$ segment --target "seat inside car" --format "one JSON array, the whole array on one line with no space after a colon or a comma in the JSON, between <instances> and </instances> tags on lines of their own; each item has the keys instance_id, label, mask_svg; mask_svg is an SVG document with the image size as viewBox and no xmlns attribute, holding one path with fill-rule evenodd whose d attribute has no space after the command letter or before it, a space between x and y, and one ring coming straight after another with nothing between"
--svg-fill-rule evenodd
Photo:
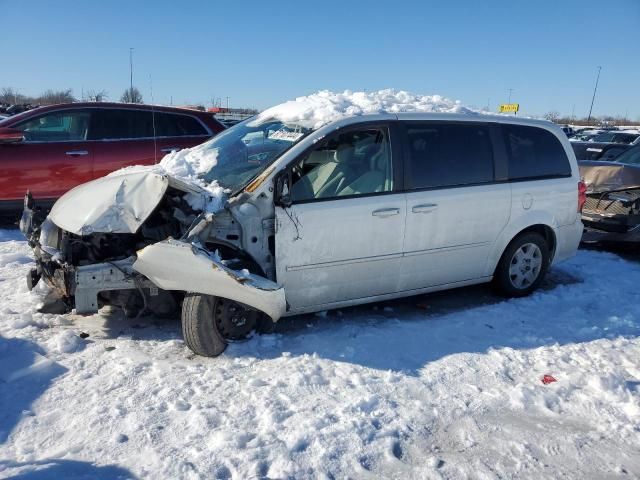
<instances>
[{"instance_id":1,"label":"seat inside car","mask_svg":"<svg viewBox=\"0 0 640 480\"><path fill-rule=\"evenodd\" d=\"M304 191L310 185L313 192L313 198L328 198L335 197L339 191L359 176L366 167L356 154L354 145L345 142L338 145L333 154L333 158L326 162L327 150L320 150L312 152L305 163L309 164L320 163L324 158L325 162L313 168L306 176L306 180L294 184L292 189L294 197L301 198L307 197Z\"/></svg>"},{"instance_id":2,"label":"seat inside car","mask_svg":"<svg viewBox=\"0 0 640 480\"><path fill-rule=\"evenodd\" d=\"M336 196L342 196L389 191L392 189L392 178L391 163L389 160L389 154L386 148L383 148L381 144L377 143L369 146L376 147L375 152L369 156L369 170L364 173L338 191ZM374 148L370 150L374 152Z\"/></svg>"}]
</instances>

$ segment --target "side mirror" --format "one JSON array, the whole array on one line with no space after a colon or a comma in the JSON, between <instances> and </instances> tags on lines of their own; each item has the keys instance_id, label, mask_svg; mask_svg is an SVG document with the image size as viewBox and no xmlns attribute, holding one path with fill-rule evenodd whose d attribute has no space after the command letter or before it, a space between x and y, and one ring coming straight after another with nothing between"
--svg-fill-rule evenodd
<instances>
[{"instance_id":1,"label":"side mirror","mask_svg":"<svg viewBox=\"0 0 640 480\"><path fill-rule=\"evenodd\" d=\"M275 183L274 200L275 205L280 206L284 208L288 208L292 205L291 192L291 186L292 180L290 171L285 171L277 175L275 179Z\"/></svg>"},{"instance_id":2,"label":"side mirror","mask_svg":"<svg viewBox=\"0 0 640 480\"><path fill-rule=\"evenodd\" d=\"M0 128L0 143L19 143L25 140L24 134L21 130L15 129L8 127L4 128Z\"/></svg>"}]
</instances>

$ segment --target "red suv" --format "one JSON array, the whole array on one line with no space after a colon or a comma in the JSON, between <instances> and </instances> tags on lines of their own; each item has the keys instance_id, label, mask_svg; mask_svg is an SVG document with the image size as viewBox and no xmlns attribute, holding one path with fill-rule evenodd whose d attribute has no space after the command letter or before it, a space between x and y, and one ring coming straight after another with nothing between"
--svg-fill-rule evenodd
<instances>
[{"instance_id":1,"label":"red suv","mask_svg":"<svg viewBox=\"0 0 640 480\"><path fill-rule=\"evenodd\" d=\"M75 103L42 107L0 121L0 213L21 211L25 191L30 190L41 206L49 206L64 193L75 186L129 165L157 163L168 152L200 144L226 128L209 113L179 108L132 104L104 103Z\"/></svg>"}]
</instances>

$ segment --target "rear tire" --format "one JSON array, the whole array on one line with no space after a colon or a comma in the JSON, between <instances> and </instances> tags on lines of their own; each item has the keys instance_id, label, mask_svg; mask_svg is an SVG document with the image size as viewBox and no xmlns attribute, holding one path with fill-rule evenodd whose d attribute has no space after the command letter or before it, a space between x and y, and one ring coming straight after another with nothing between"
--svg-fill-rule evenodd
<instances>
[{"instance_id":1,"label":"rear tire","mask_svg":"<svg viewBox=\"0 0 640 480\"><path fill-rule=\"evenodd\" d=\"M529 232L520 235L513 239L504 252L499 262L494 275L494 283L501 294L510 297L520 297L528 295L540 286L542 282L550 264L549 246L546 239L540 234L533 232Z\"/></svg>"},{"instance_id":2,"label":"rear tire","mask_svg":"<svg viewBox=\"0 0 640 480\"><path fill-rule=\"evenodd\" d=\"M215 357L219 355L226 349L227 343L219 331L214 320L215 301L215 297L207 295L192 293L188 293L185 297L182 306L182 313L181 318L183 337L185 342L190 349L195 353L202 356Z\"/></svg>"}]
</instances>

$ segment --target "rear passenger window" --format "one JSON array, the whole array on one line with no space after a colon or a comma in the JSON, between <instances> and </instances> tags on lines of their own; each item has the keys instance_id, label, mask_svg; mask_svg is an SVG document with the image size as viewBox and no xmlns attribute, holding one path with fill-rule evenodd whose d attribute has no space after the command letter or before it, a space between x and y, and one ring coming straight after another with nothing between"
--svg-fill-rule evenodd
<instances>
[{"instance_id":1,"label":"rear passenger window","mask_svg":"<svg viewBox=\"0 0 640 480\"><path fill-rule=\"evenodd\" d=\"M414 189L429 188L486 183L494 180L494 167L492 146L489 130L486 125L452 124L438 124L430 123L421 125L409 125L407 129L409 169L408 187Z\"/></svg>"},{"instance_id":2,"label":"rear passenger window","mask_svg":"<svg viewBox=\"0 0 640 480\"><path fill-rule=\"evenodd\" d=\"M196 118L185 115L165 113L161 113L155 112L155 122L157 135L161 137L199 136L203 136L208 135L208 133L201 123Z\"/></svg>"},{"instance_id":3,"label":"rear passenger window","mask_svg":"<svg viewBox=\"0 0 640 480\"><path fill-rule=\"evenodd\" d=\"M532 179L544 177L558 177L571 176L571 168L566 154L562 145L555 135L548 131L541 128L513 125L502 125L509 160L508 165L509 178L513 180L522 179Z\"/></svg>"},{"instance_id":4,"label":"rear passenger window","mask_svg":"<svg viewBox=\"0 0 640 480\"><path fill-rule=\"evenodd\" d=\"M90 139L97 140L112 140L125 139L148 138L153 137L153 120L151 112L131 110L109 109L98 110L93 114L90 132Z\"/></svg>"}]
</instances>

